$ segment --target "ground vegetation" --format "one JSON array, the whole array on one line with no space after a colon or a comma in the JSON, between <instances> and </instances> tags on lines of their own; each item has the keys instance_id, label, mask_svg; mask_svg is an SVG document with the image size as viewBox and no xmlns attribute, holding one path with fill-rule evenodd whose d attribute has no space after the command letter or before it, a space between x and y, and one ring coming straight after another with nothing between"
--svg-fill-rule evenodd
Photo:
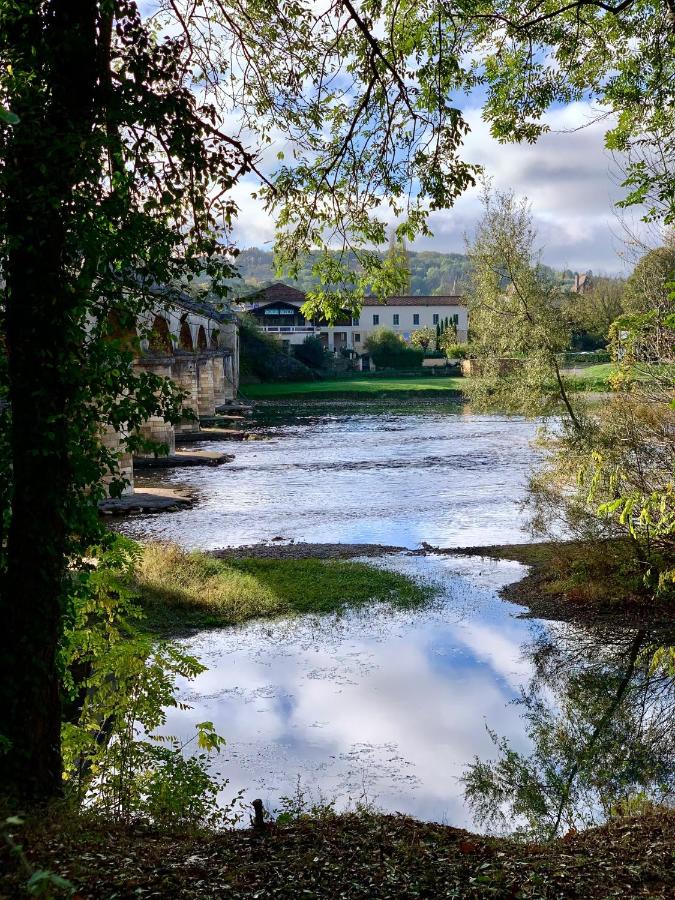
<instances>
[{"instance_id":1,"label":"ground vegetation","mask_svg":"<svg viewBox=\"0 0 675 900\"><path fill-rule=\"evenodd\" d=\"M370 813L298 819L284 825L269 825L261 830L246 829L223 834L202 834L186 829L163 831L140 824L129 828L53 815L11 827L12 840L22 845L28 866L36 871L60 873L83 899L132 891L181 898L251 897L268 898L294 898L305 891L320 899L437 896L463 898L506 897L607 898L670 897L675 886L671 864L675 817L672 811L656 809L636 818L618 817L601 827L583 832L572 831L550 844L481 836L448 826L424 823L401 816L381 816ZM25 873L12 866L8 884L13 891L26 880Z\"/></svg>"},{"instance_id":2,"label":"ground vegetation","mask_svg":"<svg viewBox=\"0 0 675 900\"><path fill-rule=\"evenodd\" d=\"M380 327L371 333L365 341L364 347L377 367L385 369L412 370L419 368L425 352L420 348L413 346L409 346L402 336L384 327Z\"/></svg>"},{"instance_id":3,"label":"ground vegetation","mask_svg":"<svg viewBox=\"0 0 675 900\"><path fill-rule=\"evenodd\" d=\"M148 627L165 631L179 631L188 628L219 627L240 624L251 619L298 615L332 613L373 603L384 603L396 608L414 608L430 601L435 593L433 586L417 582L402 575L363 563L338 559L294 558L240 558L220 559L197 552L188 553L176 546L152 545L145 548L136 565L133 585L140 598Z\"/></svg>"}]
</instances>

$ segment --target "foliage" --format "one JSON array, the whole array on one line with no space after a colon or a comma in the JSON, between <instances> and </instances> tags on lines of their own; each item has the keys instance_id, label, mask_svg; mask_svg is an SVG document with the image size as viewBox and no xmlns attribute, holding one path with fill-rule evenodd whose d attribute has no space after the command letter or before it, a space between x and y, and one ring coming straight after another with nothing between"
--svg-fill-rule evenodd
<instances>
[{"instance_id":1,"label":"foliage","mask_svg":"<svg viewBox=\"0 0 675 900\"><path fill-rule=\"evenodd\" d=\"M205 667L173 644L156 642L133 625L142 615L128 586L139 559L139 549L127 539L118 538L112 548L98 557L96 565L76 573L61 653L67 717L62 729L62 748L66 797L75 804L113 820L128 822L139 817L162 826L217 826L228 820L227 812L217 807L215 798L224 785L209 774L209 754L225 744L208 721L197 724L195 737L183 743L158 731L165 722L167 708L182 706L176 698L176 677L195 678ZM199 750L191 755L184 752L194 742Z\"/></svg>"},{"instance_id":2,"label":"foliage","mask_svg":"<svg viewBox=\"0 0 675 900\"><path fill-rule=\"evenodd\" d=\"M410 337L410 342L412 346L420 348L426 353L430 346L435 345L436 339L436 332L434 328L430 327L425 327L413 331Z\"/></svg>"},{"instance_id":3,"label":"foliage","mask_svg":"<svg viewBox=\"0 0 675 900\"><path fill-rule=\"evenodd\" d=\"M217 559L198 552L189 553L173 545L149 545L135 565L135 581L151 625L171 631L181 627L234 625L256 618L265 618L312 613L330 613L370 603L387 603L403 608L419 606L431 599L435 592L433 587L371 565L341 560L295 559Z\"/></svg>"},{"instance_id":4,"label":"foliage","mask_svg":"<svg viewBox=\"0 0 675 900\"><path fill-rule=\"evenodd\" d=\"M609 330L614 320L624 312L623 296L624 292L624 281L614 278L596 278L592 282L592 287L588 292L580 294L571 293L565 297L562 303L563 316L569 321L572 332L572 343L575 348L582 350L593 350L606 347L609 339Z\"/></svg>"},{"instance_id":5,"label":"foliage","mask_svg":"<svg viewBox=\"0 0 675 900\"><path fill-rule=\"evenodd\" d=\"M536 237L527 200L518 201L512 193L493 192L486 183L483 195L483 214L469 249L472 271L468 297L473 338L472 350L479 363L480 377L472 379L469 388L473 401L511 411L546 413L563 402L573 426L578 427L578 414L572 407L559 366L558 355L569 348L570 333L560 313L561 290L549 281L539 267L535 244ZM504 358L517 359L505 365Z\"/></svg>"},{"instance_id":6,"label":"foliage","mask_svg":"<svg viewBox=\"0 0 675 900\"><path fill-rule=\"evenodd\" d=\"M668 285L675 277L675 237L668 244L647 253L639 261L626 283L624 302L625 314L638 317L619 326L623 330L635 333L641 321L639 317L649 317L643 320L643 326L649 325L649 342L654 359L673 359L672 321L669 325L669 317L675 315L675 305Z\"/></svg>"},{"instance_id":7,"label":"foliage","mask_svg":"<svg viewBox=\"0 0 675 900\"><path fill-rule=\"evenodd\" d=\"M445 354L448 359L465 359L469 354L469 350L466 344L461 344L453 343L448 340L447 342L443 341L444 346L442 348Z\"/></svg>"},{"instance_id":8,"label":"foliage","mask_svg":"<svg viewBox=\"0 0 675 900\"><path fill-rule=\"evenodd\" d=\"M294 354L299 360L308 366L318 369L325 367L328 355L322 341L317 337L309 334L304 340L302 344L294 346Z\"/></svg>"},{"instance_id":9,"label":"foliage","mask_svg":"<svg viewBox=\"0 0 675 900\"><path fill-rule=\"evenodd\" d=\"M374 330L365 341L365 349L371 356L375 365L379 368L412 369L420 367L423 357L423 351L409 347L403 338L396 333L383 327Z\"/></svg>"},{"instance_id":10,"label":"foliage","mask_svg":"<svg viewBox=\"0 0 675 900\"><path fill-rule=\"evenodd\" d=\"M457 346L457 331L455 325L452 323L448 322L444 324L440 334L437 339L438 349L445 353L446 357L450 357L450 351L455 349Z\"/></svg>"},{"instance_id":11,"label":"foliage","mask_svg":"<svg viewBox=\"0 0 675 900\"><path fill-rule=\"evenodd\" d=\"M243 377L250 376L266 381L275 381L281 379L311 379L315 373L302 361L284 352L278 340L272 335L262 331L253 317L244 313L238 313L240 332L240 372Z\"/></svg>"},{"instance_id":12,"label":"foliage","mask_svg":"<svg viewBox=\"0 0 675 900\"><path fill-rule=\"evenodd\" d=\"M385 243L387 218L395 218L397 240L429 233L428 215L451 204L474 180L477 170L459 155L467 124L453 98L473 88L485 88L484 114L499 140L533 140L547 128L540 119L552 104L592 96L617 117L608 138L609 148L631 151L627 202L647 202L651 216L673 216L672 115L672 8L631 0L612 7L580 1L553 7L510 0L456 5L392 0L376 3L245 0L159 0L154 17L145 19L132 0L96 0L83 5L57 0L0 3L0 258L3 274L2 345L10 350L0 394L11 402L11 465L3 469L0 496L12 498L7 544L1 544L2 615L8 637L0 650L1 730L11 751L1 757L4 782L23 794L42 797L59 790L58 691L55 665L66 571L99 536L96 505L106 473L119 490L119 460L100 441L101 426L118 430L133 450L137 427L151 415L179 418L180 397L165 383L134 372L129 355L111 339L111 313L129 329L157 301L156 286L176 284L205 274L219 292L235 254L226 237L236 207L229 192L242 175L254 172L262 184L260 193L277 226L276 263L291 278L313 249L312 274L319 285L309 295L308 311L334 318L348 305L355 312L366 292L385 297L405 288L406 274L377 248ZM530 383L543 381L556 340L549 349L528 347ZM292 145L288 161L278 152L276 172L260 169L280 135Z\"/></svg>"},{"instance_id":13,"label":"foliage","mask_svg":"<svg viewBox=\"0 0 675 900\"><path fill-rule=\"evenodd\" d=\"M673 429L673 394L675 390L675 367L662 361L664 353L673 353L675 321L650 312L640 315L625 315L616 320L611 329L617 361L611 380L616 390L610 402L589 409L582 437L567 428L544 436L541 441L548 455L543 470L532 479L534 526L542 532L554 530L561 522L567 531L588 537L602 535L624 535L634 543L640 560L644 595L664 600L672 595L675 569L675 441Z\"/></svg>"}]
</instances>

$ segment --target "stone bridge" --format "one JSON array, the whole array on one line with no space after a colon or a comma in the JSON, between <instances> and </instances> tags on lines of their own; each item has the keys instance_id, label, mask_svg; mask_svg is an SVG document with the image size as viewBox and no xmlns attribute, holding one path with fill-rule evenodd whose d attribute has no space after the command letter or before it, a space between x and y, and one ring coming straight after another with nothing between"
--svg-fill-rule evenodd
<instances>
[{"instance_id":1,"label":"stone bridge","mask_svg":"<svg viewBox=\"0 0 675 900\"><path fill-rule=\"evenodd\" d=\"M151 417L140 429L143 437L167 445L170 456L175 453L176 433L199 431L199 417L213 417L219 407L237 397L239 374L239 343L237 317L229 310L220 311L206 302L182 294L139 319L136 335L128 335L137 351L133 366L138 371L148 371L170 379L186 394L184 405L187 415L175 426L158 416ZM133 461L130 453L121 453L120 468L129 483L125 493L133 493ZM103 436L104 443L112 449L121 450L121 436L110 428Z\"/></svg>"}]
</instances>

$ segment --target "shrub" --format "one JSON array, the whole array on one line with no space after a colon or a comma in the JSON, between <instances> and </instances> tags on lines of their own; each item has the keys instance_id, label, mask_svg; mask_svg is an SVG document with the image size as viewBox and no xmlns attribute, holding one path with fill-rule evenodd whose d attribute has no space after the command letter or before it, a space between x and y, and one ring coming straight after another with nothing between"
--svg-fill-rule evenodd
<instances>
[{"instance_id":1,"label":"shrub","mask_svg":"<svg viewBox=\"0 0 675 900\"><path fill-rule=\"evenodd\" d=\"M385 368L410 369L420 367L424 356L423 351L409 347L402 337L392 331L383 328L377 330L370 335L365 344L365 348L370 354L376 366Z\"/></svg>"},{"instance_id":2,"label":"shrub","mask_svg":"<svg viewBox=\"0 0 675 900\"><path fill-rule=\"evenodd\" d=\"M468 354L468 350L467 345L454 343L455 344L448 344L445 348L445 354L448 359L465 359Z\"/></svg>"},{"instance_id":3,"label":"shrub","mask_svg":"<svg viewBox=\"0 0 675 900\"><path fill-rule=\"evenodd\" d=\"M435 347L437 335L435 329L431 327L425 327L414 331L411 335L411 344L415 347L419 348L426 352L429 350L429 347Z\"/></svg>"},{"instance_id":4,"label":"shrub","mask_svg":"<svg viewBox=\"0 0 675 900\"><path fill-rule=\"evenodd\" d=\"M294 346L293 351L296 358L306 365L317 369L325 367L327 360L327 355L326 350L321 340L317 336L308 335L301 345Z\"/></svg>"},{"instance_id":5,"label":"shrub","mask_svg":"<svg viewBox=\"0 0 675 900\"><path fill-rule=\"evenodd\" d=\"M240 329L240 374L246 378L253 376L264 381L287 380L310 380L314 378L314 370L296 358L284 352L278 340L260 329L253 317L246 314L238 314Z\"/></svg>"},{"instance_id":6,"label":"shrub","mask_svg":"<svg viewBox=\"0 0 675 900\"><path fill-rule=\"evenodd\" d=\"M230 820L227 811L215 806L215 799L227 783L209 774L210 754L225 744L210 722L197 723L194 737L184 741L157 733L166 721L166 709L180 705L176 697L178 677L193 679L205 667L175 644L159 642L136 629L134 622L143 616L128 585L135 565L140 561L140 550L125 538L117 537L111 548L100 554L96 566L77 574L69 593L67 623L60 651L66 718L61 729L64 767L64 791L69 801L116 821L149 820L158 825L189 827L224 825Z\"/></svg>"}]
</instances>

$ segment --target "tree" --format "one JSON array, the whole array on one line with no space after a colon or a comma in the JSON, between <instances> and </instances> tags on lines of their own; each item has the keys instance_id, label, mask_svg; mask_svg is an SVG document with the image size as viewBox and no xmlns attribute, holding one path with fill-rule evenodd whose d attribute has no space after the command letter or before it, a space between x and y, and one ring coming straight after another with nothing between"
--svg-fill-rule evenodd
<instances>
[{"instance_id":1,"label":"tree","mask_svg":"<svg viewBox=\"0 0 675 900\"><path fill-rule=\"evenodd\" d=\"M425 353L431 344L435 342L437 337L436 330L432 327L425 327L414 331L413 331L410 337L410 342L413 346L421 348Z\"/></svg>"},{"instance_id":2,"label":"tree","mask_svg":"<svg viewBox=\"0 0 675 900\"><path fill-rule=\"evenodd\" d=\"M102 475L111 473L113 492L122 486L116 454L105 449L99 437L107 426L127 435L130 449L140 445L134 430L152 413L175 419L180 415L180 398L167 381L133 373L132 355L116 337L117 328L134 330L137 315L157 301L155 286L200 268L218 278L216 224L232 212L229 200L210 200L210 191L230 188L239 170L231 146L212 144L208 110L176 80L176 41L155 45L133 4L105 2L0 4L0 56L3 62L1 90L17 120L0 128L0 255L4 278L2 327L7 356L2 393L6 392L9 454L3 461L4 496L11 498L0 562L0 609L5 625L0 643L1 784L28 800L56 794L61 787L59 675L56 658L66 593L88 545L101 537L96 508Z\"/></svg>"},{"instance_id":3,"label":"tree","mask_svg":"<svg viewBox=\"0 0 675 900\"><path fill-rule=\"evenodd\" d=\"M121 487L116 455L105 450L99 435L109 425L137 447L136 429L149 415L180 416L180 399L165 381L134 375L131 356L116 337L118 327L133 331L139 314L158 302L156 287L206 276L217 293L230 273L223 254L234 253L226 238L235 207L227 192L242 174L256 172L279 225L278 257L293 269L313 246L321 251L314 268L324 288L313 300L329 317L344 309L343 285L352 285L354 309L366 288L385 295L402 287L401 272L390 262L363 246L384 243L385 225L371 213L386 201L405 219L399 231L409 237L425 227L425 205L447 206L472 180L472 169L456 153L467 125L447 99L459 80L454 67L426 63L439 59L439 48L428 46L413 79L422 92L408 86L407 37L397 26L392 47L383 49L369 20L350 2L330 4L329 16L318 15L312 4L250 3L242 16L239 2L160 3L155 19L144 19L132 0L0 2L0 97L8 112L0 123L0 255L4 279L2 307L2 413L8 452L2 461L2 524L0 610L5 626L0 640L1 784L27 800L43 799L61 790L58 648L69 585L89 547L102 537L96 509L102 475L111 474L114 490ZM296 159L269 178L259 169L256 143L269 146L271 124L294 140ZM329 253L323 236L332 230L359 250L357 271L347 269ZM255 141L251 151L222 125L232 109ZM337 98L325 73L341 75L346 61L352 88ZM409 185L415 184L417 197L408 205Z\"/></svg>"},{"instance_id":4,"label":"tree","mask_svg":"<svg viewBox=\"0 0 675 900\"><path fill-rule=\"evenodd\" d=\"M8 450L0 496L11 502L3 512L0 666L2 781L26 797L45 797L59 789L57 648L69 575L98 534L95 502L101 474L117 471L117 460L99 443L100 428L108 425L134 438L135 427L149 414L178 415L179 400L165 384L134 376L129 355L117 344L111 318L132 329L139 313L156 302L154 287L207 274L217 291L227 276L228 226L237 210L227 192L244 173L255 173L277 229L276 262L293 277L312 248L318 252L312 271L320 286L309 294L307 316L322 312L330 321L347 309L356 312L366 291L383 297L403 289L406 274L375 249L386 242L386 212L398 220L401 238L428 233L428 213L449 206L475 178L476 168L461 159L459 150L468 126L451 97L482 83L487 90L486 116L499 139L533 140L547 128L538 119L551 104L592 94L620 117L609 138L611 147L648 153L650 166L635 165L629 173L630 201L655 195L655 205L673 203L673 167L661 167L658 140L667 148L672 115L672 5L628 0L613 6L585 1L547 5L501 0L487 4L378 3L235 0L159 0L154 18L145 20L132 0L6 0L0 3L0 226L3 279L1 394L8 396ZM278 133L290 139L293 157L267 174L261 167Z\"/></svg>"},{"instance_id":5,"label":"tree","mask_svg":"<svg viewBox=\"0 0 675 900\"><path fill-rule=\"evenodd\" d=\"M309 334L304 340L302 344L295 347L294 351L296 358L307 365L317 369L325 366L327 355L326 350L321 340L317 337Z\"/></svg>"},{"instance_id":6,"label":"tree","mask_svg":"<svg viewBox=\"0 0 675 900\"><path fill-rule=\"evenodd\" d=\"M622 279L594 277L591 291L581 294L570 293L564 300L562 306L563 314L570 324L572 330L574 347L581 350L593 350L606 347L609 341L609 333L611 325L622 313L624 309L623 300L625 283Z\"/></svg>"},{"instance_id":7,"label":"tree","mask_svg":"<svg viewBox=\"0 0 675 900\"><path fill-rule=\"evenodd\" d=\"M535 243L536 237L527 200L518 201L512 193L492 192L486 184L483 195L483 214L468 250L472 266L468 296L475 353L479 361L482 377L473 380L470 387L477 401L496 403L505 409L545 412L554 408L562 401L573 427L579 428L579 414L573 407L558 360L558 355L569 347L571 335L560 313L561 291L551 283L539 266ZM514 362L505 367L502 359L515 358Z\"/></svg>"},{"instance_id":8,"label":"tree","mask_svg":"<svg viewBox=\"0 0 675 900\"><path fill-rule=\"evenodd\" d=\"M624 298L624 309L628 315L649 315L653 324L653 348L656 355L666 357L670 351L669 343L671 331L668 327L668 319L675 311L675 305L671 296L670 284L675 278L675 239L667 245L651 251L641 258L626 283Z\"/></svg>"},{"instance_id":9,"label":"tree","mask_svg":"<svg viewBox=\"0 0 675 900\"><path fill-rule=\"evenodd\" d=\"M438 349L444 352L448 355L450 350L455 348L457 344L457 331L454 323L444 324L442 332L438 340Z\"/></svg>"},{"instance_id":10,"label":"tree","mask_svg":"<svg viewBox=\"0 0 675 900\"><path fill-rule=\"evenodd\" d=\"M388 257L391 264L403 274L405 281L401 287L400 293L405 296L411 294L411 280L410 259L405 238L400 236L393 230L390 235Z\"/></svg>"}]
</instances>

